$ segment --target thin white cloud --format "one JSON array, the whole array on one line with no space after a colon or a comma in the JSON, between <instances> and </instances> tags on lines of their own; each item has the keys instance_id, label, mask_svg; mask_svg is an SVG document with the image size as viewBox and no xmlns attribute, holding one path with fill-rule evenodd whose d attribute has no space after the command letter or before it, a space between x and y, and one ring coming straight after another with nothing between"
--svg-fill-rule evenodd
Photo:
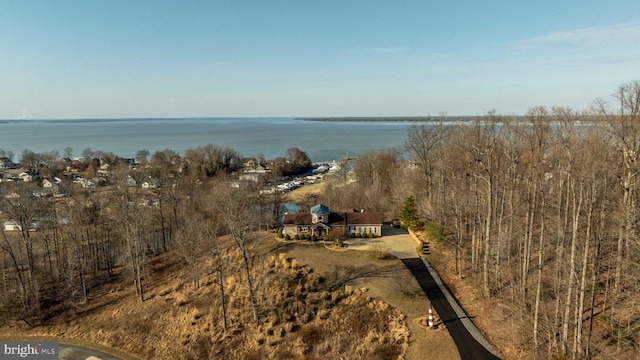
<instances>
[{"instance_id":1,"label":"thin white cloud","mask_svg":"<svg viewBox=\"0 0 640 360\"><path fill-rule=\"evenodd\" d=\"M636 44L640 43L640 25L636 24L618 24L616 25L592 27L570 31L555 32L542 36L523 40L515 44L514 48L525 49L529 49L542 47L552 45L563 44L576 45L586 47L601 47L614 45L631 44Z\"/></svg>"}]
</instances>

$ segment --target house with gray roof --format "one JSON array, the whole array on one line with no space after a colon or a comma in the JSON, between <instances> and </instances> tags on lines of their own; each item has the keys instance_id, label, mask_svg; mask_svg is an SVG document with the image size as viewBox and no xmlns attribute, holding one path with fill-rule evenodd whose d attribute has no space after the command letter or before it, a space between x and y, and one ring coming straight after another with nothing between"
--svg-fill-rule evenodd
<instances>
[{"instance_id":1,"label":"house with gray roof","mask_svg":"<svg viewBox=\"0 0 640 360\"><path fill-rule=\"evenodd\" d=\"M14 163L10 158L6 157L0 157L0 169L15 169L19 168L19 164Z\"/></svg>"}]
</instances>

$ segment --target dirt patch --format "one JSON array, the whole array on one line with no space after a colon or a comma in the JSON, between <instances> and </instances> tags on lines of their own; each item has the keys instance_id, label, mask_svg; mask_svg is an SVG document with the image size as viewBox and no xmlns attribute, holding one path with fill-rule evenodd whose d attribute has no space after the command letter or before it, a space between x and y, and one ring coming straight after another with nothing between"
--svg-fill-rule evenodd
<instances>
[{"instance_id":1,"label":"dirt patch","mask_svg":"<svg viewBox=\"0 0 640 360\"><path fill-rule=\"evenodd\" d=\"M410 331L410 341L406 356L407 360L418 359L459 359L459 355L456 347L445 327L441 326L436 330L427 330L426 323L428 312L429 302L419 285L400 260L392 256L380 256L384 253L377 251L335 251L319 246L307 245L309 246L292 246L285 252L289 256L297 259L304 264L309 264L316 272L335 284L357 289L366 288L369 295L375 299L379 299L401 311L406 317L406 321Z\"/></svg>"}]
</instances>

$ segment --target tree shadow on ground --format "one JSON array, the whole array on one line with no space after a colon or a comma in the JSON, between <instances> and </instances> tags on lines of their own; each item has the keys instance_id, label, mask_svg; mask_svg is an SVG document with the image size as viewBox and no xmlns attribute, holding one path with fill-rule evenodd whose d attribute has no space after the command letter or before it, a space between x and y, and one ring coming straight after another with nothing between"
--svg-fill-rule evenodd
<instances>
[{"instance_id":1,"label":"tree shadow on ground","mask_svg":"<svg viewBox=\"0 0 640 360\"><path fill-rule=\"evenodd\" d=\"M279 241L276 245L267 249L264 255L275 254L283 252L287 252L295 247L297 244L294 242Z\"/></svg>"},{"instance_id":2,"label":"tree shadow on ground","mask_svg":"<svg viewBox=\"0 0 640 360\"><path fill-rule=\"evenodd\" d=\"M399 272L397 265L385 265L383 266L372 264L371 265L355 266L336 266L334 271L327 275L327 279L330 284L333 284L334 289L340 288L354 281L367 278L390 277L397 275Z\"/></svg>"}]
</instances>

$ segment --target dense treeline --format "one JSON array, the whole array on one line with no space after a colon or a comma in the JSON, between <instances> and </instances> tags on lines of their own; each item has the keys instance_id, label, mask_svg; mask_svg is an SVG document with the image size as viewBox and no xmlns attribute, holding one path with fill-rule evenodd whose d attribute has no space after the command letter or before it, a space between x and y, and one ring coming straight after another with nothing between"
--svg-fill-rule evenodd
<instances>
[{"instance_id":1,"label":"dense treeline","mask_svg":"<svg viewBox=\"0 0 640 360\"><path fill-rule=\"evenodd\" d=\"M571 109L536 107L529 110L524 121L490 112L478 118L469 126L452 126L436 122L432 125L415 125L409 132L407 147L416 173L414 189L424 220L441 224L447 242L456 250L455 270L460 277L470 276L483 291L485 297L495 297L501 302L503 319L510 319L516 345L525 356L546 357L565 355L572 358L606 357L632 357L638 350L639 283L638 220L639 193L637 189L640 149L640 82L622 85L615 96L617 103L611 108L600 100L590 112L579 113Z\"/></svg>"},{"instance_id":2,"label":"dense treeline","mask_svg":"<svg viewBox=\"0 0 640 360\"><path fill-rule=\"evenodd\" d=\"M581 112L562 107L533 107L524 117L503 115L491 111L465 124L446 122L446 118L410 127L405 147L406 163L394 149L365 153L355 159L354 172L357 182L347 185L347 175L341 178L323 200L330 207L358 207L385 212L387 220L400 214L407 199L414 201L418 226L426 226L427 232L436 233L455 254L454 268L457 275L477 285L485 297L501 304L500 323L510 327L512 351L526 357L613 358L634 358L639 349L640 251L638 237L640 193L637 188L640 165L640 81L620 86L612 106L599 99L591 109Z\"/></svg>"}]
</instances>

